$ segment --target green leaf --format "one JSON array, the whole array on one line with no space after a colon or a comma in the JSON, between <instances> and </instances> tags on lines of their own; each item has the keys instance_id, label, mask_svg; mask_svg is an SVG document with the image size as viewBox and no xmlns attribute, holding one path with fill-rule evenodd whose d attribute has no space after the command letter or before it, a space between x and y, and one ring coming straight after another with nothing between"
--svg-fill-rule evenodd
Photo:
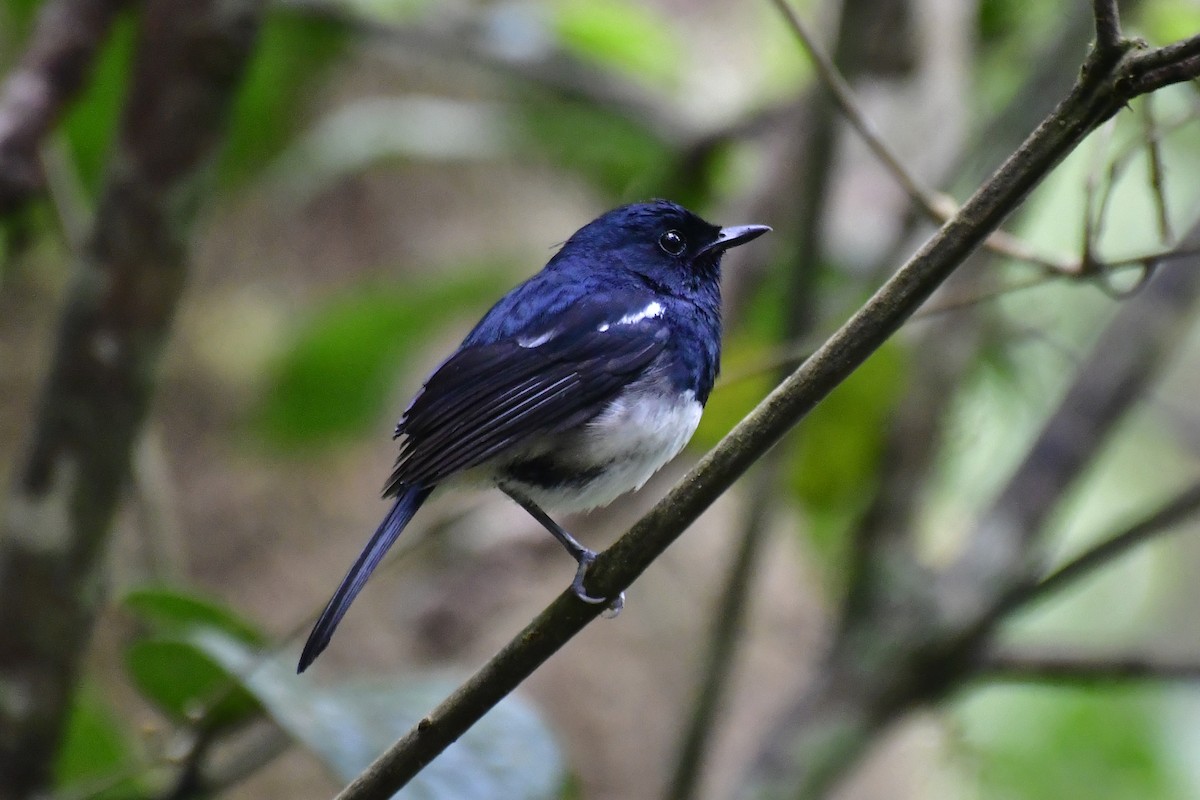
<instances>
[{"instance_id":1,"label":"green leaf","mask_svg":"<svg viewBox=\"0 0 1200 800\"><path fill-rule=\"evenodd\" d=\"M581 103L531 98L516 109L515 123L521 130L517 140L527 148L526 155L576 172L616 198L642 197L660 183L665 169L674 162L674 151L647 128L625 117Z\"/></svg>"},{"instance_id":2,"label":"green leaf","mask_svg":"<svg viewBox=\"0 0 1200 800\"><path fill-rule=\"evenodd\" d=\"M195 641L231 673L244 676L245 683L280 726L319 757L340 780L350 781L457 686L450 677L421 677L375 683L344 681L330 687L316 686L309 678L295 676L292 656L264 658L235 639L207 630ZM433 800L494 797L515 800L550 800L557 797L565 778L561 755L552 734L533 711L514 695L506 698L419 774L405 789L405 797Z\"/></svg>"},{"instance_id":3,"label":"green leaf","mask_svg":"<svg viewBox=\"0 0 1200 800\"><path fill-rule=\"evenodd\" d=\"M774 354L762 338L739 335L724 344L722 362L722 376L711 394L696 432L691 441L691 446L704 450L711 449L767 395L773 387L778 371L769 364Z\"/></svg>"},{"instance_id":4,"label":"green leaf","mask_svg":"<svg viewBox=\"0 0 1200 800\"><path fill-rule=\"evenodd\" d=\"M147 586L131 590L122 601L126 608L157 628L161 632L179 634L195 627L211 627L225 632L250 645L265 645L268 640L265 634L234 611L211 599L200 597L173 587L161 586Z\"/></svg>"},{"instance_id":5,"label":"green leaf","mask_svg":"<svg viewBox=\"0 0 1200 800\"><path fill-rule=\"evenodd\" d=\"M976 692L956 710L964 740L973 752L982 798L1003 798L1007 800L1059 800L1066 797L1094 800L1127 800L1134 797L1167 800L1192 796L1175 770L1169 748L1165 746L1169 731L1161 727L1161 693L1157 690L1131 689L1067 689L1060 687L1029 687L995 686Z\"/></svg>"},{"instance_id":6,"label":"green leaf","mask_svg":"<svg viewBox=\"0 0 1200 800\"><path fill-rule=\"evenodd\" d=\"M345 33L340 25L303 14L292 14L276 9L267 16L259 35L253 58L239 92L228 138L221 158L221 177L230 182L256 174L279 152L290 139L299 120L304 99L310 95L306 90L341 51L346 41Z\"/></svg>"},{"instance_id":7,"label":"green leaf","mask_svg":"<svg viewBox=\"0 0 1200 800\"><path fill-rule=\"evenodd\" d=\"M86 793L89 800L113 800L144 796L148 793L129 774L137 765L133 742L99 689L86 681L75 693L63 741L59 749L54 771L56 787L65 794Z\"/></svg>"},{"instance_id":8,"label":"green leaf","mask_svg":"<svg viewBox=\"0 0 1200 800\"><path fill-rule=\"evenodd\" d=\"M1142 9L1141 27L1150 35L1155 43L1167 43L1186 38L1195 34L1200 27L1200 8L1194 0L1159 0Z\"/></svg>"},{"instance_id":9,"label":"green leaf","mask_svg":"<svg viewBox=\"0 0 1200 800\"><path fill-rule=\"evenodd\" d=\"M3 0L0 4L0 21L11 27L6 32L6 36L3 44L9 46L14 44L15 40L22 39L28 36L30 28L38 10L43 4L41 0ZM7 59L11 61L11 54Z\"/></svg>"},{"instance_id":10,"label":"green leaf","mask_svg":"<svg viewBox=\"0 0 1200 800\"><path fill-rule=\"evenodd\" d=\"M792 488L798 498L809 508L826 508L840 506L863 495L864 488L871 485L884 444L887 420L904 385L906 360L903 348L890 341L882 347L819 405L805 421L792 470Z\"/></svg>"},{"instance_id":11,"label":"green leaf","mask_svg":"<svg viewBox=\"0 0 1200 800\"><path fill-rule=\"evenodd\" d=\"M86 86L76 101L69 106L62 125L73 156L73 165L85 190L93 197L98 194L101 179L115 139L122 108L127 94L137 30L137 19L130 13L126 12L119 15L108 39L98 53Z\"/></svg>"},{"instance_id":12,"label":"green leaf","mask_svg":"<svg viewBox=\"0 0 1200 800\"><path fill-rule=\"evenodd\" d=\"M844 525L865 502L874 483L887 432L887 421L904 386L907 358L902 346L890 340L816 407L801 427L789 474L791 491L818 523L825 520L829 525L816 524L812 527L815 543L824 553L831 551Z\"/></svg>"},{"instance_id":13,"label":"green leaf","mask_svg":"<svg viewBox=\"0 0 1200 800\"><path fill-rule=\"evenodd\" d=\"M380 418L396 377L418 342L452 318L453 309L462 309L468 315L487 299L495 297L506 283L508 271L493 267L465 270L463 276L426 286L359 289L330 303L302 327L294 344L273 368L269 386L255 420L257 431L272 443L283 446L311 445L359 433Z\"/></svg>"},{"instance_id":14,"label":"green leaf","mask_svg":"<svg viewBox=\"0 0 1200 800\"><path fill-rule=\"evenodd\" d=\"M677 27L645 5L621 0L579 0L553 4L556 32L563 46L584 58L598 62L602 66L618 69L639 80L650 80L665 84L676 83L680 66L685 62L683 50L675 34Z\"/></svg>"},{"instance_id":15,"label":"green leaf","mask_svg":"<svg viewBox=\"0 0 1200 800\"><path fill-rule=\"evenodd\" d=\"M222 635L214 629L198 629L188 634L175 637L158 637L135 642L126 650L126 667L137 689L177 723L195 723L202 718L210 728L228 728L244 723L262 712L256 699L245 690L235 677L194 643L193 636Z\"/></svg>"}]
</instances>

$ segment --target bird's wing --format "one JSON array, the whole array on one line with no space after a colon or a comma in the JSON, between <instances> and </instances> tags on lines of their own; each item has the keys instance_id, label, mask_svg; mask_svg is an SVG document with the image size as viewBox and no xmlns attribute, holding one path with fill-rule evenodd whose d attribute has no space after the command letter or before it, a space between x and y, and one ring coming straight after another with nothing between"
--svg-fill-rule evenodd
<instances>
[{"instance_id":1,"label":"bird's wing","mask_svg":"<svg viewBox=\"0 0 1200 800\"><path fill-rule=\"evenodd\" d=\"M395 469L384 490L390 496L407 486L432 486L533 437L568 429L588 420L654 360L667 344L669 330L662 316L664 306L641 293L634 295L588 297L539 325L530 325L516 335L495 342L463 346L430 377L397 426L395 435L403 440Z\"/></svg>"}]
</instances>

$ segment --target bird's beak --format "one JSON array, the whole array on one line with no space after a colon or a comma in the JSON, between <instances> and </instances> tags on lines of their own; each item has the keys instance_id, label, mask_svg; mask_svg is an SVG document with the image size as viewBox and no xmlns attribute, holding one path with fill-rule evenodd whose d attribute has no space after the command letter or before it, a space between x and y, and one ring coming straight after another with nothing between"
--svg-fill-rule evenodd
<instances>
[{"instance_id":1,"label":"bird's beak","mask_svg":"<svg viewBox=\"0 0 1200 800\"><path fill-rule=\"evenodd\" d=\"M728 249L748 242L772 230L768 225L741 225L721 228L715 241L703 248L701 254L713 251L723 252Z\"/></svg>"}]
</instances>

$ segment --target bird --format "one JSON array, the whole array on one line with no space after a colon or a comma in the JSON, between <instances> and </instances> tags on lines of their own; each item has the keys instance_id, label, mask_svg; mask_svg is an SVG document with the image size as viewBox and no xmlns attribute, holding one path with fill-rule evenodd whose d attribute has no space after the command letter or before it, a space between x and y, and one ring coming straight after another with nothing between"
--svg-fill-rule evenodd
<instances>
[{"instance_id":1,"label":"bird","mask_svg":"<svg viewBox=\"0 0 1200 800\"><path fill-rule=\"evenodd\" d=\"M682 450L695 431L719 371L722 326L720 277L722 254L771 230L767 225L717 226L672 201L654 200L609 210L571 235L542 270L504 295L427 379L394 428L400 451L382 494L394 502L315 623L299 658L298 672L304 672L329 643L336 627L387 551L435 489L456 485L495 486L521 506L555 537L578 564L570 589L584 603L610 602L587 594L583 580L596 555L555 522L544 509L570 513L602 506L639 487ZM609 603L615 614L624 602L622 595Z\"/></svg>"}]
</instances>

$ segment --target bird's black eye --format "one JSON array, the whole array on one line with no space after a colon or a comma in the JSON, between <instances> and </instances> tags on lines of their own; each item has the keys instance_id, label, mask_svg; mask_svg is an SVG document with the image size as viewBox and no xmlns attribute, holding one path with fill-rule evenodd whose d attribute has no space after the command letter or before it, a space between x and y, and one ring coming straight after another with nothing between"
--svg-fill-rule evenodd
<instances>
[{"instance_id":1,"label":"bird's black eye","mask_svg":"<svg viewBox=\"0 0 1200 800\"><path fill-rule=\"evenodd\" d=\"M686 249L686 242L682 234L676 230L670 230L661 235L659 241L659 245L663 251L674 257L680 254Z\"/></svg>"}]
</instances>

